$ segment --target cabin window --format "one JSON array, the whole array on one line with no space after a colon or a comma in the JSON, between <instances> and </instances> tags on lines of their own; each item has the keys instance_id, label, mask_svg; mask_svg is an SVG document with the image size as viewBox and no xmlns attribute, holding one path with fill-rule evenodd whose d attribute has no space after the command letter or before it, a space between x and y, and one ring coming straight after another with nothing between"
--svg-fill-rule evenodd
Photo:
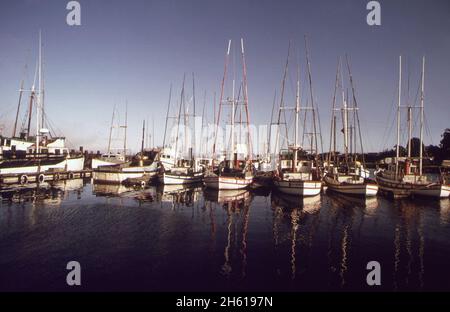
<instances>
[{"instance_id":1,"label":"cabin window","mask_svg":"<svg viewBox=\"0 0 450 312\"><path fill-rule=\"evenodd\" d=\"M4 145L9 146L10 146L11 142L11 139L6 139L6 144Z\"/></svg>"},{"instance_id":2,"label":"cabin window","mask_svg":"<svg viewBox=\"0 0 450 312\"><path fill-rule=\"evenodd\" d=\"M56 155L60 155L60 149L55 149L55 153Z\"/></svg>"}]
</instances>

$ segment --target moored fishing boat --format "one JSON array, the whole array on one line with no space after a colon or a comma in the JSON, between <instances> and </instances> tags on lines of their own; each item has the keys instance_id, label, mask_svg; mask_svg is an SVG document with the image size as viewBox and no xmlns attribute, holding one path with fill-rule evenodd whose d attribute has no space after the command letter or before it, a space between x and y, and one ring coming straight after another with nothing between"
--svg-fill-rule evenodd
<instances>
[{"instance_id":1,"label":"moored fishing boat","mask_svg":"<svg viewBox=\"0 0 450 312\"><path fill-rule=\"evenodd\" d=\"M303 159L298 164L295 169L281 170L275 174L274 181L273 180L274 185L280 192L293 195L306 196L313 196L317 195L321 192L322 184L319 171L317 167L314 167L314 160Z\"/></svg>"},{"instance_id":2,"label":"moored fishing boat","mask_svg":"<svg viewBox=\"0 0 450 312\"><path fill-rule=\"evenodd\" d=\"M57 180L61 178L68 179L84 176L84 162L85 158L81 152L70 151L66 146L66 137L56 136L52 132L43 126L49 125L48 117L44 109L44 94L42 68L42 50L41 33L39 33L39 54L37 66L37 72L30 93L30 99L27 114L22 127L19 138L15 137L17 128L18 117L20 112L22 93L25 92L22 82L12 138L1 137L0 144L0 184L15 184L15 183L26 184L32 182L42 183L48 179ZM31 123L33 115L33 110L36 118L36 132L35 136L30 136ZM36 76L38 79L38 85L36 89Z\"/></svg>"},{"instance_id":3,"label":"moored fishing boat","mask_svg":"<svg viewBox=\"0 0 450 312\"><path fill-rule=\"evenodd\" d=\"M330 147L327 164L326 173L323 179L326 185L328 190L349 195L366 196L375 196L378 191L378 186L374 180L369 179L364 165L363 146L360 126L358 109L350 67L347 58L347 66L349 78L352 89L352 107L348 105L349 99L344 96L343 81L339 79L341 66L341 62L339 62L336 74L332 108L331 126ZM336 111L340 111L342 118L343 145L344 149L344 157L338 157L336 151ZM342 94L342 108L336 108L336 97L338 85ZM356 139L358 132L362 158L362 162L358 159ZM349 112L353 113L350 119Z\"/></svg>"},{"instance_id":4,"label":"moored fishing boat","mask_svg":"<svg viewBox=\"0 0 450 312\"><path fill-rule=\"evenodd\" d=\"M186 143L192 139L188 137L189 117L187 105L185 103L185 91L184 87L185 81L185 76L183 80L179 110L177 117L177 130L174 148L175 156L173 160L173 165L167 168L163 165L163 169L159 179L164 184L190 184L202 182L204 174L203 168L198 165L197 160L194 154L194 148ZM183 145L184 149L187 149L187 157L179 156L177 152L179 147L180 123L183 114L184 124L185 129L184 134L184 140L185 144ZM193 77L193 117L195 117L195 93L194 74Z\"/></svg>"},{"instance_id":5,"label":"moored fishing boat","mask_svg":"<svg viewBox=\"0 0 450 312\"><path fill-rule=\"evenodd\" d=\"M103 183L120 184L124 183L129 179L143 178L143 182L146 184L150 183L153 179L157 177L160 171L160 167L157 161L154 161L155 154L151 153L149 154L145 153L136 155L135 159L127 163L109 166L101 166L93 170L93 177L94 183Z\"/></svg>"},{"instance_id":6,"label":"moored fishing boat","mask_svg":"<svg viewBox=\"0 0 450 312\"><path fill-rule=\"evenodd\" d=\"M114 125L115 119L116 108L114 105L112 116L108 143L107 152L99 157L93 158L91 162L91 168L95 169L101 166L105 166L116 165L122 164L126 162L127 142L127 108L125 114L125 125ZM119 149L112 148L113 132L113 128L124 129L123 149L122 153ZM113 150L117 150L117 151L113 152Z\"/></svg>"},{"instance_id":7,"label":"moored fishing boat","mask_svg":"<svg viewBox=\"0 0 450 312\"><path fill-rule=\"evenodd\" d=\"M237 99L235 96L235 81L233 78L232 87L232 97L224 101L223 97L229 59L231 44L231 40L229 40L225 63L224 75L222 80L221 93L219 104L219 110L217 118L215 135L213 147L213 159L211 167L208 168L204 178L206 188L221 190L230 190L243 189L249 187L253 180L254 174L254 168L252 162L251 139L250 137L247 86L246 68L243 39L241 37L241 48L242 70L243 82L238 91L242 90L243 99L240 98L240 91ZM231 128L229 150L225 152L225 159L215 168L215 161L217 161L216 148L217 136L218 132L217 129L224 104L231 107L230 115L231 119L230 122ZM245 144L239 144L240 148L237 148L235 124L239 124L239 130L243 126L246 130L245 136L246 140ZM235 116L240 111L240 121L236 123ZM245 118L241 117L245 114Z\"/></svg>"},{"instance_id":8,"label":"moored fishing boat","mask_svg":"<svg viewBox=\"0 0 450 312\"><path fill-rule=\"evenodd\" d=\"M353 195L368 196L373 196L377 195L378 191L378 185L374 182L369 182L365 179L359 176L355 175L346 175L332 174L328 174L323 178L329 190L345 194Z\"/></svg>"},{"instance_id":9,"label":"moored fishing boat","mask_svg":"<svg viewBox=\"0 0 450 312\"><path fill-rule=\"evenodd\" d=\"M400 55L399 60L399 74L398 93L397 116L397 136L396 155L394 163L389 164L388 168L376 172L376 179L381 191L396 198L413 196L415 195L436 198L442 198L450 196L450 186L445 184L443 180L438 178L433 179L429 176L425 175L423 171L423 137L424 115L424 85L425 57L422 58L422 66L420 96L420 125L419 154L418 159L413 157L411 145L412 139L412 109L416 108L410 105L406 106L408 114L408 154L406 158L400 160L400 123L401 115L400 108L406 107L401 105L402 65Z\"/></svg>"},{"instance_id":10,"label":"moored fishing boat","mask_svg":"<svg viewBox=\"0 0 450 312\"><path fill-rule=\"evenodd\" d=\"M295 123L294 126L294 144L288 145L287 154L280 151L279 155L278 166L273 183L279 192L301 196L314 196L320 193L322 188L321 173L318 160L317 149L316 109L314 105L311 83L310 69L308 55L307 56L311 102L311 107L300 107L300 71L298 65L297 74L297 82L295 106L292 108L285 107L284 102L284 89L289 63L290 43L282 82L281 95L278 118L278 124L281 125L281 117L286 110L293 110ZM312 120L311 143L309 153L300 147L299 140L299 114L300 110L308 110L312 112ZM305 120L303 126L306 130L306 111L305 114ZM278 144L279 132L278 132L276 145ZM287 126L286 121L283 123ZM286 134L288 133L286 128Z\"/></svg>"},{"instance_id":11,"label":"moored fishing boat","mask_svg":"<svg viewBox=\"0 0 450 312\"><path fill-rule=\"evenodd\" d=\"M198 183L202 182L204 175L203 171L195 171L190 167L183 167L179 166L177 167L173 167L169 170L165 170L162 173L162 178L160 178L163 184L187 184Z\"/></svg>"},{"instance_id":12,"label":"moored fishing boat","mask_svg":"<svg viewBox=\"0 0 450 312\"><path fill-rule=\"evenodd\" d=\"M228 161L224 161L218 168L215 172L210 172L205 175L204 179L205 187L218 190L230 190L243 189L248 187L252 182L254 177L253 172L248 166L241 162L239 166L230 166Z\"/></svg>"}]
</instances>

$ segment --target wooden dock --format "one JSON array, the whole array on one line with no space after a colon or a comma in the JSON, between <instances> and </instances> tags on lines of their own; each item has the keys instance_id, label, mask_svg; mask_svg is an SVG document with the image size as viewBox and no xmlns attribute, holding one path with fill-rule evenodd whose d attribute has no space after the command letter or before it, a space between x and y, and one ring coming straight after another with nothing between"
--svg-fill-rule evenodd
<instances>
[{"instance_id":1,"label":"wooden dock","mask_svg":"<svg viewBox=\"0 0 450 312\"><path fill-rule=\"evenodd\" d=\"M25 185L29 183L41 183L51 181L55 181L75 179L86 178L90 178L92 175L92 170L70 171L49 171L37 173L6 174L0 176L0 187L3 186L16 184Z\"/></svg>"}]
</instances>

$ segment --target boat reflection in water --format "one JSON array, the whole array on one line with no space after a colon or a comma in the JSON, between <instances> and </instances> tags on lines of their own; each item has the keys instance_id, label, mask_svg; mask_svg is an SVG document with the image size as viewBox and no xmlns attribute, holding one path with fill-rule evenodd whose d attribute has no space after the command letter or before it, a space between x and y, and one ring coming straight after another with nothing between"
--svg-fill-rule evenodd
<instances>
[{"instance_id":1,"label":"boat reflection in water","mask_svg":"<svg viewBox=\"0 0 450 312\"><path fill-rule=\"evenodd\" d=\"M424 220L423 215L424 209L430 209L428 200L424 199L415 200L406 199L394 202L395 224L394 242L393 285L394 290L401 289L412 289L423 288L424 284L424 274L425 270L424 263L425 237L424 239Z\"/></svg>"},{"instance_id":2,"label":"boat reflection in water","mask_svg":"<svg viewBox=\"0 0 450 312\"><path fill-rule=\"evenodd\" d=\"M345 207L356 207L363 208L365 213L369 215L373 215L375 213L378 206L378 197L367 197L353 196L335 192L329 189L326 191L330 198L332 202L336 205L341 205Z\"/></svg>"},{"instance_id":3,"label":"boat reflection in water","mask_svg":"<svg viewBox=\"0 0 450 312\"><path fill-rule=\"evenodd\" d=\"M273 233L276 258L283 259L285 246L287 244L288 252L290 256L290 279L295 280L297 276L305 271L309 261L311 260L310 254L313 244L313 239L318 226L321 204L321 195L306 197L284 194L274 191L271 196L271 203L273 214ZM287 265L278 261L276 265L276 270L280 276L284 274L282 268ZM298 255L302 255L300 260Z\"/></svg>"},{"instance_id":4,"label":"boat reflection in water","mask_svg":"<svg viewBox=\"0 0 450 312\"><path fill-rule=\"evenodd\" d=\"M355 246L359 243L364 219L367 200L363 198L359 198L327 191L329 206L329 211L327 215L328 230L327 233L327 255L328 267L331 278L330 283L340 288L346 287L349 265L349 261L352 257L353 253L357 250Z\"/></svg>"},{"instance_id":5,"label":"boat reflection in water","mask_svg":"<svg viewBox=\"0 0 450 312\"><path fill-rule=\"evenodd\" d=\"M171 184L163 185L158 188L160 202L168 202L174 204L180 204L185 206L190 207L200 200L200 196L201 188L202 184L196 183L191 184Z\"/></svg>"},{"instance_id":6,"label":"boat reflection in water","mask_svg":"<svg viewBox=\"0 0 450 312\"><path fill-rule=\"evenodd\" d=\"M296 195L291 195L273 191L271 199L272 199L272 205L279 206L285 209L297 209L305 213L312 214L316 213L320 210L321 204L321 197L320 195L304 197Z\"/></svg>"},{"instance_id":7,"label":"boat reflection in water","mask_svg":"<svg viewBox=\"0 0 450 312\"><path fill-rule=\"evenodd\" d=\"M65 290L59 286L60 270L54 271L61 263L64 268L68 258L79 254L89 274L95 275L86 290L105 290L174 291L182 289L228 291L374 291L366 282L367 262L376 260L382 265L382 284L378 289L384 291L448 291L448 270L450 243L450 199L437 200L417 199L392 200L382 197L367 199L328 192L305 198L273 192L267 196L261 196L253 190L202 190L201 186L155 186L132 188L118 185L86 184L82 179L0 189L0 227L2 263L5 268L1 273L0 290ZM118 283L114 285L109 282L112 275ZM98 257L91 257L93 249L98 253ZM31 283L20 282L31 277ZM44 266L42 270L35 270L37 266Z\"/></svg>"},{"instance_id":8,"label":"boat reflection in water","mask_svg":"<svg viewBox=\"0 0 450 312\"><path fill-rule=\"evenodd\" d=\"M439 201L440 209L440 220L442 224L446 224L446 225L450 224L450 199L442 199Z\"/></svg>"},{"instance_id":9,"label":"boat reflection in water","mask_svg":"<svg viewBox=\"0 0 450 312\"><path fill-rule=\"evenodd\" d=\"M224 208L226 207L230 207L238 210L243 207L250 205L252 198L251 193L247 190L243 189L239 190L218 190L204 189L204 195L205 201L215 202L217 203L224 204Z\"/></svg>"},{"instance_id":10,"label":"boat reflection in water","mask_svg":"<svg viewBox=\"0 0 450 312\"><path fill-rule=\"evenodd\" d=\"M125 193L130 192L136 190L132 187L126 186L122 184L113 184L97 183L93 183L93 194L97 196L116 197L123 195Z\"/></svg>"},{"instance_id":11,"label":"boat reflection in water","mask_svg":"<svg viewBox=\"0 0 450 312\"><path fill-rule=\"evenodd\" d=\"M16 203L27 202L40 202L52 205L59 204L64 199L68 199L69 195L77 194L77 199L81 199L81 194L87 181L82 179L73 179L71 180L64 180L55 182L33 183L25 185L12 185L8 187L4 187L0 189L0 197L1 201L7 201Z\"/></svg>"},{"instance_id":12,"label":"boat reflection in water","mask_svg":"<svg viewBox=\"0 0 450 312\"><path fill-rule=\"evenodd\" d=\"M241 280L246 277L247 259L247 243L248 227L250 212L250 207L253 197L251 193L247 190L220 190L204 189L205 208L209 206L212 226L211 229L211 240L215 239L216 229L214 214L215 206L219 205L226 213L225 229L226 235L226 243L223 254L223 263L220 267L220 274L229 280L232 276Z\"/></svg>"}]
</instances>

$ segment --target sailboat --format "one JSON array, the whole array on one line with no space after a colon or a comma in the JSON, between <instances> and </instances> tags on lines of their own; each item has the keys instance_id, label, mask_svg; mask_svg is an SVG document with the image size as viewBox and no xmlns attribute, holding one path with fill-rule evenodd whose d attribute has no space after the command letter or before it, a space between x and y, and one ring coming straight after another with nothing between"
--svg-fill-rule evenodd
<instances>
[{"instance_id":1,"label":"sailboat","mask_svg":"<svg viewBox=\"0 0 450 312\"><path fill-rule=\"evenodd\" d=\"M162 148L158 156L158 160L164 170L170 170L175 164L175 154L170 141L169 144L166 144L167 140L166 141L167 135L167 129L169 121L169 119L174 118L176 117L170 116L169 117L171 103L172 93L172 85L171 83L169 93L169 97L165 122L165 126L163 140Z\"/></svg>"},{"instance_id":2,"label":"sailboat","mask_svg":"<svg viewBox=\"0 0 450 312\"><path fill-rule=\"evenodd\" d=\"M388 168L384 170L379 170L376 174L376 180L382 192L391 195L395 198L408 197L414 195L424 196L438 198L448 197L450 194L450 186L445 184L441 181L437 180L433 181L427 176L423 174L423 137L424 115L424 85L425 57L422 58L421 88L420 97L420 131L420 149L418 161L411 156L412 117L412 106L407 106L408 114L408 128L409 132L408 155L404 160L400 160L400 153L399 149L400 143L400 125L401 113L400 109L406 107L401 105L402 68L401 55L399 58L399 74L398 93L397 116L397 141L395 162L389 164Z\"/></svg>"},{"instance_id":3,"label":"sailboat","mask_svg":"<svg viewBox=\"0 0 450 312\"><path fill-rule=\"evenodd\" d=\"M356 152L356 126L349 124L349 112L353 112L353 123L357 123L361 149L362 151L362 140L359 119L358 110L352 77L350 71L350 67L347 58L347 64L348 72L352 89L353 101L353 107L348 107L348 96L345 100L342 78L340 83L342 94L342 108L336 110L336 93L340 72L340 62L339 62L336 76L335 89L333 99L330 144L330 150L328 154L327 172L323 179L329 190L350 195L371 196L375 196L378 191L378 186L376 182L365 177L364 155L362 158L362 164L358 159ZM336 116L335 114L337 110L341 111L343 127L344 147L344 158L343 160L336 156ZM332 152L331 144L332 140L334 143ZM354 153L351 152L354 148ZM352 134L355 139L352 138Z\"/></svg>"},{"instance_id":4,"label":"sailboat","mask_svg":"<svg viewBox=\"0 0 450 312\"><path fill-rule=\"evenodd\" d=\"M114 125L116 108L114 105L112 116L109 137L107 152L98 157L92 159L91 168L94 169L98 168L100 166L106 166L122 164L126 162L126 145L127 123L127 110L125 113L125 125L120 125L116 128L124 128L124 145L122 154L120 151L113 152L112 144L112 140L113 130L116 126Z\"/></svg>"},{"instance_id":5,"label":"sailboat","mask_svg":"<svg viewBox=\"0 0 450 312\"><path fill-rule=\"evenodd\" d=\"M26 129L24 124L20 133L20 137L16 137L17 120L19 113L22 95L24 91L22 82L20 93L19 100L13 134L11 138L0 137L0 184L13 184L17 183L24 184L31 182L41 183L49 179L56 180L84 175L84 156L80 153L71 152L65 145L65 137L55 137L48 128L44 128L45 124L49 125L44 109L44 93L42 69L42 45L41 34L39 31L39 54L37 68L33 85L30 91L30 98L27 116L28 121ZM34 137L30 135L31 123L34 108L36 119L36 133ZM36 90L36 74L38 78L38 86Z\"/></svg>"},{"instance_id":6,"label":"sailboat","mask_svg":"<svg viewBox=\"0 0 450 312\"><path fill-rule=\"evenodd\" d=\"M241 54L242 60L243 82L241 89L244 98L241 101L239 96L235 99L235 81L233 78L232 91L232 96L225 101L223 100L225 80L226 80L231 44L231 40L229 40L226 56L224 73L222 81L218 115L217 116L216 128L213 149L213 159L212 164L205 175L204 181L206 188L217 189L215 190L238 189L246 188L253 182L253 171L251 145L249 126L247 83L245 57L243 40L241 37ZM226 155L224 160L217 166L215 166L217 158L216 150L217 136L217 130L224 104L231 107L230 118L231 116L230 146L229 155ZM245 115L245 122L240 121L240 125L245 124L247 133L246 138L247 141L245 145L236 143L235 136L236 136L235 129L235 116L238 111L237 107L244 111Z\"/></svg>"},{"instance_id":7,"label":"sailboat","mask_svg":"<svg viewBox=\"0 0 450 312\"><path fill-rule=\"evenodd\" d=\"M94 183L117 184L130 184L134 185L137 184L144 187L157 177L160 170L159 162L156 161L157 151L144 151L145 124L144 120L143 125L141 151L133 157L131 161L126 162L113 165L99 166L93 170L93 177ZM125 144L124 156L126 150L126 146Z\"/></svg>"},{"instance_id":8,"label":"sailboat","mask_svg":"<svg viewBox=\"0 0 450 312\"><path fill-rule=\"evenodd\" d=\"M311 85L311 76L309 75L310 80L311 100L311 107L300 107L300 74L298 68L297 77L296 100L295 107L289 108L284 106L284 88L288 69L290 49L289 43L288 53L281 90L281 98L278 117L278 123L281 124L281 117L285 110L293 110L295 114L294 141L293 145L288 145L287 153L280 151L277 170L274 179L274 185L278 191L283 193L304 196L313 196L319 194L322 186L320 169L317 156L316 117ZM301 109L306 110L311 110L313 114L313 130L311 134L311 148L309 153L301 148L299 144L299 114ZM279 131L278 130L277 141L278 144ZM308 61L308 71L309 69L309 59Z\"/></svg>"},{"instance_id":9,"label":"sailboat","mask_svg":"<svg viewBox=\"0 0 450 312\"><path fill-rule=\"evenodd\" d=\"M184 108L184 126L186 130L188 126L189 115L186 112L184 87L185 77L183 77L183 82L178 116L177 121L177 135L175 143L175 152L174 165L169 168L171 169L164 169L160 176L160 181L164 184L189 184L202 182L204 174L203 168L199 167L193 152L193 146L189 147L189 154L187 158L178 157L177 153L179 140L179 134L182 108ZM194 74L193 77L193 115L195 118L195 91ZM187 148L187 143L188 139L187 137L188 131L184 131L184 137L185 141L184 148Z\"/></svg>"}]
</instances>

